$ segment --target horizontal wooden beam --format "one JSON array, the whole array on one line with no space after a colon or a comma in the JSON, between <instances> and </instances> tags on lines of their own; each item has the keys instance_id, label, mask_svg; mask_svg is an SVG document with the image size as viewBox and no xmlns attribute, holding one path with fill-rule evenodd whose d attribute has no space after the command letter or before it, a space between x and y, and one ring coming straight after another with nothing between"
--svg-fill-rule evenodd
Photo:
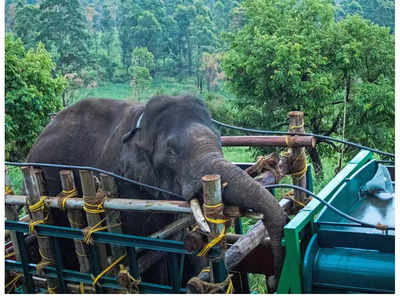
<instances>
[{"instance_id":1,"label":"horizontal wooden beam","mask_svg":"<svg viewBox=\"0 0 400 300\"><path fill-rule=\"evenodd\" d=\"M222 136L221 138L222 146L276 146L305 147L310 147L314 148L316 144L316 138L311 136Z\"/></svg>"}]
</instances>

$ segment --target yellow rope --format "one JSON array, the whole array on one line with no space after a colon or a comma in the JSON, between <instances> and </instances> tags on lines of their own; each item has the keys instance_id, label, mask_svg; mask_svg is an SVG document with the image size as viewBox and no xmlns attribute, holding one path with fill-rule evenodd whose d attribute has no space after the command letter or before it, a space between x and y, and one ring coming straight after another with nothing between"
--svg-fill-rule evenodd
<instances>
[{"instance_id":1,"label":"yellow rope","mask_svg":"<svg viewBox=\"0 0 400 300\"><path fill-rule=\"evenodd\" d=\"M204 202L203 207L210 208L217 208L223 206L223 203L221 202L219 203L214 205L206 204Z\"/></svg>"},{"instance_id":2,"label":"yellow rope","mask_svg":"<svg viewBox=\"0 0 400 300\"><path fill-rule=\"evenodd\" d=\"M223 224L227 222L228 221L230 220L228 219L216 219L210 218L205 215L205 219L209 222L215 224Z\"/></svg>"},{"instance_id":3,"label":"yellow rope","mask_svg":"<svg viewBox=\"0 0 400 300\"><path fill-rule=\"evenodd\" d=\"M80 287L80 292L81 294L85 294L84 283L82 282L80 282L80 286L79 289Z\"/></svg>"},{"instance_id":4,"label":"yellow rope","mask_svg":"<svg viewBox=\"0 0 400 300\"><path fill-rule=\"evenodd\" d=\"M33 212L37 212L44 209L45 205L45 201L44 200L48 197L46 196L41 196L39 201L38 201L34 204L33 205L29 205L29 211L33 213Z\"/></svg>"},{"instance_id":5,"label":"yellow rope","mask_svg":"<svg viewBox=\"0 0 400 300\"><path fill-rule=\"evenodd\" d=\"M108 272L121 261L128 255L126 253L117 259L112 263L98 275L97 276L93 281L92 285L95 286L98 281L102 276Z\"/></svg>"},{"instance_id":6,"label":"yellow rope","mask_svg":"<svg viewBox=\"0 0 400 300\"><path fill-rule=\"evenodd\" d=\"M33 233L34 231L34 227L39 224L44 224L48 219L48 214L42 219L38 220L29 222L28 227L29 225L29 233Z\"/></svg>"},{"instance_id":7,"label":"yellow rope","mask_svg":"<svg viewBox=\"0 0 400 300\"><path fill-rule=\"evenodd\" d=\"M211 268L210 270L210 267L206 267L202 269L200 273L203 272L210 272Z\"/></svg>"},{"instance_id":8,"label":"yellow rope","mask_svg":"<svg viewBox=\"0 0 400 300\"><path fill-rule=\"evenodd\" d=\"M304 121L302 124L298 125L291 125L289 126L289 130L298 129L305 127L304 126Z\"/></svg>"},{"instance_id":9,"label":"yellow rope","mask_svg":"<svg viewBox=\"0 0 400 300\"><path fill-rule=\"evenodd\" d=\"M94 214L98 214L104 212L103 203L95 204L90 204L86 202L85 201L83 208L86 212Z\"/></svg>"},{"instance_id":10,"label":"yellow rope","mask_svg":"<svg viewBox=\"0 0 400 300\"><path fill-rule=\"evenodd\" d=\"M305 165L305 167L301 170L297 172L292 173L289 175L296 177L298 177L298 179L302 179L305 175L307 171L307 165Z\"/></svg>"},{"instance_id":11,"label":"yellow rope","mask_svg":"<svg viewBox=\"0 0 400 300\"><path fill-rule=\"evenodd\" d=\"M19 274L15 276L10 282L6 284L5 289L6 289L11 286L11 285L16 283L23 275L21 274Z\"/></svg>"},{"instance_id":12,"label":"yellow rope","mask_svg":"<svg viewBox=\"0 0 400 300\"><path fill-rule=\"evenodd\" d=\"M105 221L105 217L98 222L98 223L93 226L83 229L84 237L83 241L87 244L91 244L92 242L92 241L91 237L93 233L99 231L109 228L117 227L118 226L122 224L118 223L117 223L110 226L106 226L98 227L99 226Z\"/></svg>"},{"instance_id":13,"label":"yellow rope","mask_svg":"<svg viewBox=\"0 0 400 300\"><path fill-rule=\"evenodd\" d=\"M232 294L233 290L233 284L231 279L230 277L228 287L226 293L227 294Z\"/></svg>"},{"instance_id":14,"label":"yellow rope","mask_svg":"<svg viewBox=\"0 0 400 300\"><path fill-rule=\"evenodd\" d=\"M77 192L76 188L74 188L72 189L67 191L63 190L62 193L64 195L61 199L60 201L61 203L61 207L59 207L63 210L65 210L65 205L67 200L78 195L78 190Z\"/></svg>"},{"instance_id":15,"label":"yellow rope","mask_svg":"<svg viewBox=\"0 0 400 300\"><path fill-rule=\"evenodd\" d=\"M16 254L14 251L10 253L5 255L5 259L7 259L15 255Z\"/></svg>"},{"instance_id":16,"label":"yellow rope","mask_svg":"<svg viewBox=\"0 0 400 300\"><path fill-rule=\"evenodd\" d=\"M14 192L11 187L12 186L6 185L5 188L5 195L15 194L14 193Z\"/></svg>"},{"instance_id":17,"label":"yellow rope","mask_svg":"<svg viewBox=\"0 0 400 300\"><path fill-rule=\"evenodd\" d=\"M222 240L225 235L225 227L224 227L220 234L212 240L205 246L204 247L197 255L198 256L203 256L208 253L208 252L211 248Z\"/></svg>"}]
</instances>

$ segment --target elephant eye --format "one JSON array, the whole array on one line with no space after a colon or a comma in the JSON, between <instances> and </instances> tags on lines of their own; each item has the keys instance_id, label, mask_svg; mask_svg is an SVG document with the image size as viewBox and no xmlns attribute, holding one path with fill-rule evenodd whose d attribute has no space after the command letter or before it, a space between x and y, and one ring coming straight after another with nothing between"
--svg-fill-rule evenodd
<instances>
[{"instance_id":1,"label":"elephant eye","mask_svg":"<svg viewBox=\"0 0 400 300\"><path fill-rule=\"evenodd\" d=\"M167 152L168 155L171 156L176 156L176 152L175 151L172 147L168 147Z\"/></svg>"}]
</instances>

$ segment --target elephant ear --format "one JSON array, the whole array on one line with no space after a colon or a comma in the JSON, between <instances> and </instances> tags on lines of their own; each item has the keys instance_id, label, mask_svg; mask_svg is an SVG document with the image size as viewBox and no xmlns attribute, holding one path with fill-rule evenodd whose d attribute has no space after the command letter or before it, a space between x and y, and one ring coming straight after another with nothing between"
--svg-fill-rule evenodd
<instances>
[{"instance_id":1,"label":"elephant ear","mask_svg":"<svg viewBox=\"0 0 400 300\"><path fill-rule=\"evenodd\" d=\"M143 142L136 138L132 138L134 132L130 131L122 138L122 142L120 168L122 175L131 179L150 185L157 186L159 185L158 178L151 160L151 150L147 148ZM140 188L145 190L157 199L160 193L154 190L146 188Z\"/></svg>"}]
</instances>

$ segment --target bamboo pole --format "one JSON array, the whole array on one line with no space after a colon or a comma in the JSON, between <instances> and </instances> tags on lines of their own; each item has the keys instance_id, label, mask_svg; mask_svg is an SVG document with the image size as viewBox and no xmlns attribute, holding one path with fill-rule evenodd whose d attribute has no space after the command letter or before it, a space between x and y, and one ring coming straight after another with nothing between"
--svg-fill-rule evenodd
<instances>
[{"instance_id":1,"label":"bamboo pole","mask_svg":"<svg viewBox=\"0 0 400 300\"><path fill-rule=\"evenodd\" d=\"M289 131L295 133L304 133L304 113L300 111L293 111L288 113L290 126L289 127ZM302 159L303 156L305 159L305 151L304 147L290 147L288 152L292 154L293 160L296 160L296 158ZM292 180L293 184L305 188L306 186L306 177L304 172L303 176L292 176ZM305 199L306 195L305 193L294 189L294 198L301 203L305 204ZM299 166L305 167L301 160L294 162ZM295 208L298 209L302 208L299 204L294 204ZM302 171L300 170L294 170L297 171ZM292 171L293 174L293 169ZM293 168L293 164L292 167Z\"/></svg>"},{"instance_id":2,"label":"bamboo pole","mask_svg":"<svg viewBox=\"0 0 400 300\"><path fill-rule=\"evenodd\" d=\"M202 176L202 182L204 203L210 206L214 206L218 205L222 203L221 180L220 175L214 174L209 175ZM210 241L215 237L221 234L224 229L225 225L224 224L220 224L208 223L212 234L208 240ZM213 263L210 262L210 282L216 282L216 274L214 274L215 271L213 267ZM223 217L221 209L220 214L221 219Z\"/></svg>"},{"instance_id":3,"label":"bamboo pole","mask_svg":"<svg viewBox=\"0 0 400 300\"><path fill-rule=\"evenodd\" d=\"M222 136L221 139L222 146L262 146L260 147L271 146L282 147L288 144L292 147L310 147L314 148L316 144L316 138L311 136L250 136Z\"/></svg>"},{"instance_id":4,"label":"bamboo pole","mask_svg":"<svg viewBox=\"0 0 400 300\"><path fill-rule=\"evenodd\" d=\"M90 263L87 254L87 248L84 243L80 240L74 239L75 252L77 256L79 262L80 268L80 272L86 273L90 273ZM71 227L74 228L82 229L86 227L84 217L81 210L77 209L67 209L67 216ZM63 170L59 172L63 191L68 191L72 190L76 188L74 178L73 172L70 170Z\"/></svg>"},{"instance_id":5,"label":"bamboo pole","mask_svg":"<svg viewBox=\"0 0 400 300\"><path fill-rule=\"evenodd\" d=\"M37 182L38 177L34 175L33 168L29 167L23 167L21 168L24 178L24 182L28 196L28 202L27 204L31 206L38 203L41 197L40 194L40 188L39 188L42 183ZM39 236L38 234L37 239L38 237L39 252L43 260L37 265L37 267L40 274L40 266L55 265L55 258L50 239L45 236ZM32 217L32 221L44 220L44 223L46 223L48 215L45 211L46 207L45 209L40 209L31 213ZM48 281L48 289L50 293L57 292L59 286L57 280L49 278Z\"/></svg>"},{"instance_id":6,"label":"bamboo pole","mask_svg":"<svg viewBox=\"0 0 400 300\"><path fill-rule=\"evenodd\" d=\"M122 233L121 223L120 218L120 212L116 210L106 210L106 223L108 227L108 232L118 233ZM105 174L101 173L100 178L101 185L108 198L109 197L118 197L118 187L115 182L114 178ZM114 261L120 257L124 254L124 248L119 246L111 245L112 261ZM123 264L127 264L128 261L126 257L123 261ZM114 271L115 276L118 272L118 269L114 267Z\"/></svg>"},{"instance_id":7,"label":"bamboo pole","mask_svg":"<svg viewBox=\"0 0 400 300\"><path fill-rule=\"evenodd\" d=\"M96 193L96 188L94 178L91 171L85 170L79 170L82 188L83 195L85 204L93 205L97 204ZM99 255L100 265L102 270L107 267L107 262L106 249L104 244L96 244L95 247L97 247L97 252ZM86 211L86 216L88 227L92 227L99 223L102 219L100 213L93 213Z\"/></svg>"}]
</instances>

